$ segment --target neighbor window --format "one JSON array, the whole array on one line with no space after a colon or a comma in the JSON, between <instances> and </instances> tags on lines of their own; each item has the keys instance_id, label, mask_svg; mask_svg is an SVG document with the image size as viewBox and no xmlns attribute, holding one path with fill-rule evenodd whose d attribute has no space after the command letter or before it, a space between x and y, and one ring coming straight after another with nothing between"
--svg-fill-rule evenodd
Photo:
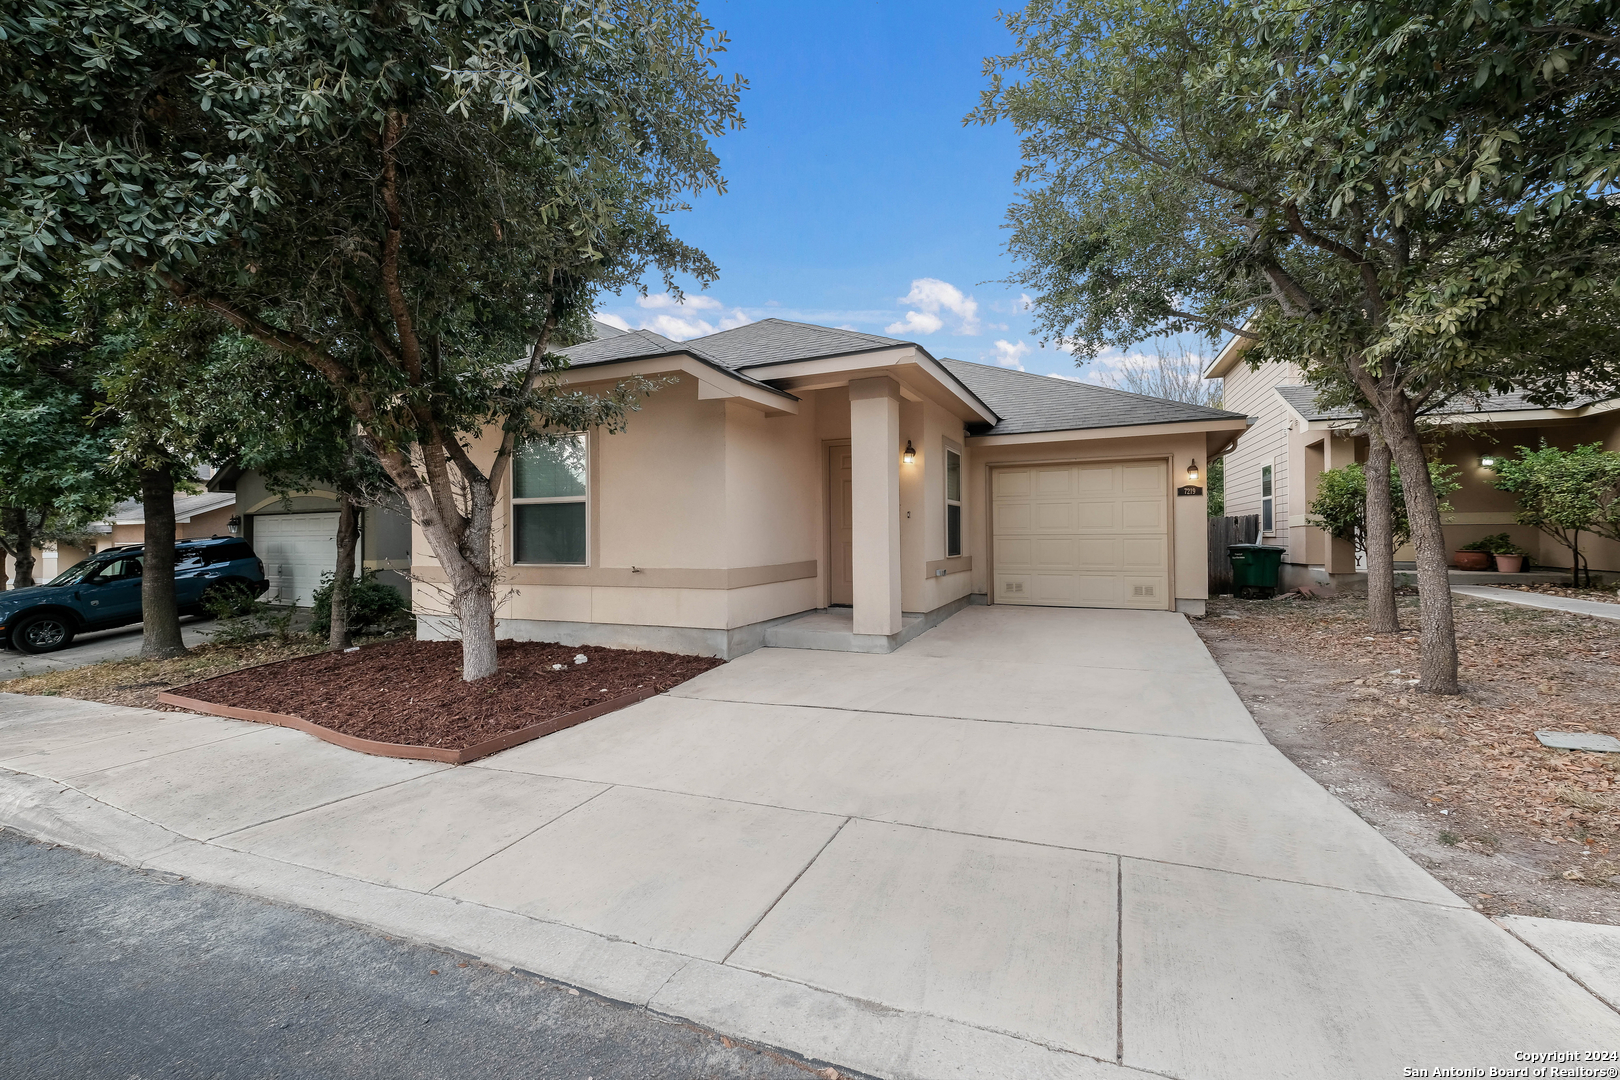
<instances>
[{"instance_id":1,"label":"neighbor window","mask_svg":"<svg viewBox=\"0 0 1620 1080\"><path fill-rule=\"evenodd\" d=\"M581 432L572 434L527 440L514 455L512 474L513 563L523 564L585 564L587 560L587 435Z\"/></svg>"},{"instance_id":2,"label":"neighbor window","mask_svg":"<svg viewBox=\"0 0 1620 1080\"><path fill-rule=\"evenodd\" d=\"M1268 464L1261 467L1261 528L1263 533L1269 534L1274 532L1274 496L1273 465Z\"/></svg>"},{"instance_id":3,"label":"neighbor window","mask_svg":"<svg viewBox=\"0 0 1620 1080\"><path fill-rule=\"evenodd\" d=\"M945 554L947 558L961 556L962 511L961 496L961 458L959 453L947 447L944 452L946 496L946 531Z\"/></svg>"}]
</instances>

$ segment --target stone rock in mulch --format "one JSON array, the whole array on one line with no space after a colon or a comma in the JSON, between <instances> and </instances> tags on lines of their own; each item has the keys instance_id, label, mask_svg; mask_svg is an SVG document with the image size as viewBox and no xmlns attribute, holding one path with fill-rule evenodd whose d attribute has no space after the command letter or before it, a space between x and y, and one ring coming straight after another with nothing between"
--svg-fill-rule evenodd
<instances>
[{"instance_id":1,"label":"stone rock in mulch","mask_svg":"<svg viewBox=\"0 0 1620 1080\"><path fill-rule=\"evenodd\" d=\"M498 674L473 683L462 682L460 642L404 641L365 647L356 652L316 654L239 671L177 689L182 695L218 704L296 716L344 734L383 742L460 749L642 689L666 690L723 663L719 658L506 640L497 644Z\"/></svg>"},{"instance_id":2,"label":"stone rock in mulch","mask_svg":"<svg viewBox=\"0 0 1620 1080\"><path fill-rule=\"evenodd\" d=\"M1597 752L1620 753L1620 740L1610 735L1592 733L1536 731L1536 738L1541 744L1550 748Z\"/></svg>"}]
</instances>

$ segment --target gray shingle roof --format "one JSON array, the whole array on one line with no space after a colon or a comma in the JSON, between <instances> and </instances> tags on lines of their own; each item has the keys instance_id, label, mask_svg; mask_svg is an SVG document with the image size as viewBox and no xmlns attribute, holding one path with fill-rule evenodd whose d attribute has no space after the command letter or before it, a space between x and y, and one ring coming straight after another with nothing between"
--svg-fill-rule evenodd
<instances>
[{"instance_id":1,"label":"gray shingle roof","mask_svg":"<svg viewBox=\"0 0 1620 1080\"><path fill-rule=\"evenodd\" d=\"M574 366L687 351L716 364L734 370L877 350L911 343L870 334L777 319L768 319L678 343L645 329L558 350L569 357Z\"/></svg>"},{"instance_id":2,"label":"gray shingle roof","mask_svg":"<svg viewBox=\"0 0 1620 1080\"><path fill-rule=\"evenodd\" d=\"M198 494L179 494L174 497L174 510L177 521L185 522L196 516L233 505L237 500L234 492L206 491ZM144 505L138 498L117 503L107 521L120 524L145 524Z\"/></svg>"},{"instance_id":3,"label":"gray shingle roof","mask_svg":"<svg viewBox=\"0 0 1620 1080\"><path fill-rule=\"evenodd\" d=\"M624 335L627 331L595 319L591 323L591 328L595 339L599 340Z\"/></svg>"},{"instance_id":4,"label":"gray shingle roof","mask_svg":"<svg viewBox=\"0 0 1620 1080\"><path fill-rule=\"evenodd\" d=\"M943 359L940 363L1003 419L991 429L974 434L1013 434L1154 424L1186 423L1225 419L1244 419L1243 414L1135 394L1106 387L964 361Z\"/></svg>"},{"instance_id":5,"label":"gray shingle roof","mask_svg":"<svg viewBox=\"0 0 1620 1080\"><path fill-rule=\"evenodd\" d=\"M727 366L740 369L833 356L846 355L911 344L904 341L860 332L777 319L766 319L695 340L703 349Z\"/></svg>"},{"instance_id":6,"label":"gray shingle roof","mask_svg":"<svg viewBox=\"0 0 1620 1080\"><path fill-rule=\"evenodd\" d=\"M1522 392L1454 398L1424 412L1428 415L1437 416L1540 410L1548 407L1530 402ZM1275 390L1291 407L1308 421L1351 420L1360 416L1356 409L1346 406L1324 409L1316 404L1316 388L1309 386L1278 386ZM1589 396L1577 399L1562 408L1575 409L1604 399L1600 397Z\"/></svg>"}]
</instances>

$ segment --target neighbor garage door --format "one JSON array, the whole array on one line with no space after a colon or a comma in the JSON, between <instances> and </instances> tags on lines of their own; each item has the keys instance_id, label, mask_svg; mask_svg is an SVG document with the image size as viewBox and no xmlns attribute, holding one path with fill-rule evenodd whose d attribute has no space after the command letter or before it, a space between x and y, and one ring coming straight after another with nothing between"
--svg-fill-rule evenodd
<instances>
[{"instance_id":1,"label":"neighbor garage door","mask_svg":"<svg viewBox=\"0 0 1620 1080\"><path fill-rule=\"evenodd\" d=\"M338 517L336 513L258 515L253 518L252 547L263 562L270 587L264 598L271 603L294 603L300 606L310 606L312 592L321 584L321 574L333 572L336 565L335 539Z\"/></svg>"},{"instance_id":2,"label":"neighbor garage door","mask_svg":"<svg viewBox=\"0 0 1620 1080\"><path fill-rule=\"evenodd\" d=\"M993 529L993 599L999 604L1170 609L1167 466L1162 460L1111 464L1072 464L998 468L992 473Z\"/></svg>"}]
</instances>

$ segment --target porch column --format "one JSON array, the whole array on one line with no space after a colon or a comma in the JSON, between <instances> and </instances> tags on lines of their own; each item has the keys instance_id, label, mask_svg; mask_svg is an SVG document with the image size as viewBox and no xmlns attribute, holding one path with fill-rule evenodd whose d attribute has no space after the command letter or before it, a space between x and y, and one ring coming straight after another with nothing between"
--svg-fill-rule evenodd
<instances>
[{"instance_id":1,"label":"porch column","mask_svg":"<svg viewBox=\"0 0 1620 1080\"><path fill-rule=\"evenodd\" d=\"M900 455L899 386L886 376L852 381L849 386L851 428L853 633L887 636L901 631L901 613L899 461Z\"/></svg>"},{"instance_id":2,"label":"porch column","mask_svg":"<svg viewBox=\"0 0 1620 1080\"><path fill-rule=\"evenodd\" d=\"M1353 542L1336 539L1324 533L1326 544L1324 568L1328 574L1351 574L1356 572L1356 550ZM1342 436L1330 431L1324 438L1324 469L1335 469L1355 462L1356 439Z\"/></svg>"}]
</instances>

